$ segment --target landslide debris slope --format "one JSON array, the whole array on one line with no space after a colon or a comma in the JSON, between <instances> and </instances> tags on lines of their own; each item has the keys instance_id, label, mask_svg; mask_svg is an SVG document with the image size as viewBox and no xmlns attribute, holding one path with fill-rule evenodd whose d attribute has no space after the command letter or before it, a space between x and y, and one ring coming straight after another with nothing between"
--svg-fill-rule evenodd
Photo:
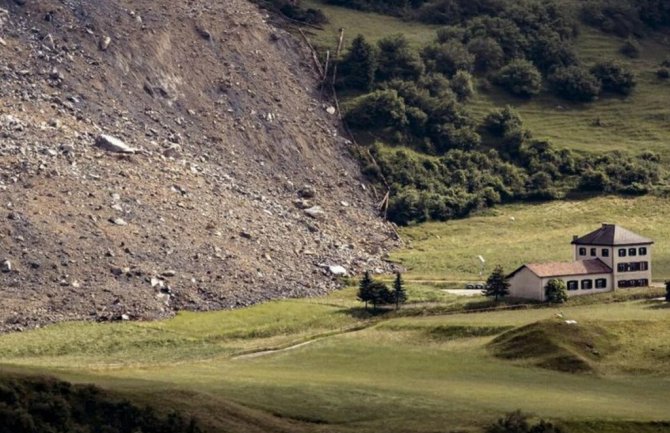
<instances>
[{"instance_id":1,"label":"landslide debris slope","mask_svg":"<svg viewBox=\"0 0 670 433\"><path fill-rule=\"evenodd\" d=\"M268 16L246 0L189 1L145 0L0 0L0 329L20 329L58 320L157 318L181 309L205 310L243 306L268 299L314 295L333 289L337 285L326 266L339 265L351 272L384 267L383 252L396 242L392 229L375 215L373 194L364 185L357 163L349 156L348 142L338 135L338 124L315 93L316 78L301 42L267 22ZM135 153L117 153L95 143L103 133L122 141Z\"/></svg>"}]
</instances>

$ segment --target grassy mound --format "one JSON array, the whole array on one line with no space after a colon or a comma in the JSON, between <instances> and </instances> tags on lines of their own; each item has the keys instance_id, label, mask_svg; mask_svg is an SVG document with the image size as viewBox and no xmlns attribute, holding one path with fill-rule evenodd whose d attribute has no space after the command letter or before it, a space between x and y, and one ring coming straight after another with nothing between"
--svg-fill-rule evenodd
<instances>
[{"instance_id":1,"label":"grassy mound","mask_svg":"<svg viewBox=\"0 0 670 433\"><path fill-rule=\"evenodd\" d=\"M597 362L617 349L616 338L602 327L589 323L568 324L561 320L549 320L537 322L506 332L492 341L490 347L495 356L505 359L522 361L538 367L564 372L575 373L597 373Z\"/></svg>"}]
</instances>

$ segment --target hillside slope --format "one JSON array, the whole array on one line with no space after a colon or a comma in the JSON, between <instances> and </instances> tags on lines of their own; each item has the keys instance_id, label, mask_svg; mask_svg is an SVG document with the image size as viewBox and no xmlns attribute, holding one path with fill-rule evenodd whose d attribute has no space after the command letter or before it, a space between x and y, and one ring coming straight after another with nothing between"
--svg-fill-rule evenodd
<instances>
[{"instance_id":1,"label":"hillside slope","mask_svg":"<svg viewBox=\"0 0 670 433\"><path fill-rule=\"evenodd\" d=\"M337 285L326 266L340 265L351 271L384 267L381 254L395 242L392 229L376 217L372 193L363 185L357 164L348 156L347 141L338 135L338 124L314 94L315 80L302 46L287 33L271 26L257 8L245 0L171 2L143 0L52 0L36 1L0 0L0 193L2 209L0 221L0 328L17 329L50 321L76 319L155 318L179 309L211 309L241 306L268 299L318 294ZM121 155L95 146L100 133L117 137L138 152ZM318 205L310 217L303 208Z\"/></svg>"}]
</instances>

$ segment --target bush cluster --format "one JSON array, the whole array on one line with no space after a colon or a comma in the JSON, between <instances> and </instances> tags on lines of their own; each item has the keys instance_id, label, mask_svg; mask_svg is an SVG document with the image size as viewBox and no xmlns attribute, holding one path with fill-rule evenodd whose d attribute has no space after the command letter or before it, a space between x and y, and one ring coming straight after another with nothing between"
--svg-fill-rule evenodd
<instances>
[{"instance_id":1,"label":"bush cluster","mask_svg":"<svg viewBox=\"0 0 670 433\"><path fill-rule=\"evenodd\" d=\"M582 20L588 24L607 32L613 33L623 37L634 35L642 35L646 33L648 28L657 29L670 26L670 4L665 0L586 0L583 5L581 11Z\"/></svg>"},{"instance_id":2,"label":"bush cluster","mask_svg":"<svg viewBox=\"0 0 670 433\"><path fill-rule=\"evenodd\" d=\"M91 386L74 386L68 383L46 378L37 378L21 379L0 379L0 433L128 433L132 432L155 433L202 433L201 429L193 419L187 419L174 412L163 417L151 408L141 408L126 401L113 399Z\"/></svg>"}]
</instances>

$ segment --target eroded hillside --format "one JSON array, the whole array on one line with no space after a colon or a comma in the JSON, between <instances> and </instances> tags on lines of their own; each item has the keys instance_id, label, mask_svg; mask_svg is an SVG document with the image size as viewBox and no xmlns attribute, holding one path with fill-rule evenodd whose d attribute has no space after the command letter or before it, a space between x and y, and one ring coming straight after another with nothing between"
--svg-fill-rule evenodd
<instances>
[{"instance_id":1,"label":"eroded hillside","mask_svg":"<svg viewBox=\"0 0 670 433\"><path fill-rule=\"evenodd\" d=\"M178 309L207 309L236 307L268 299L320 294L337 285L327 266L339 265L351 272L387 266L381 257L395 239L392 229L376 217L373 192L364 186L357 164L349 155L348 142L339 135L336 116L328 114L314 89L316 82L303 46L289 34L272 26L257 7L244 0L170 2L150 0L0 0L2 27L0 31L0 261L0 328L15 329L56 320L160 317ZM137 152L130 154L113 153L95 145L100 134L115 136Z\"/></svg>"}]
</instances>

